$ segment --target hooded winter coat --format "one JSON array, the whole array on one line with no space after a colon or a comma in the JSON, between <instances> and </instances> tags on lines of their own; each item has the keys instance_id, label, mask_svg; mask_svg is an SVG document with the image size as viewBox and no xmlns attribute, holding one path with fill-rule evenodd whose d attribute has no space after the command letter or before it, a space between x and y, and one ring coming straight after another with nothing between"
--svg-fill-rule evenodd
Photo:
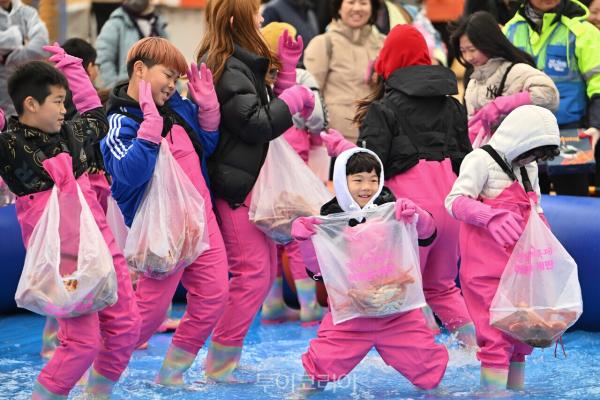
<instances>
[{"instance_id":1,"label":"hooded winter coat","mask_svg":"<svg viewBox=\"0 0 600 400\"><path fill-rule=\"evenodd\" d=\"M113 87L118 82L123 81L128 79L126 60L129 49L139 40L144 37L136 23L134 16L126 11L122 6L111 13L109 18L102 28L96 40L95 45L97 52L97 62L100 72L100 77L103 87ZM150 20L153 33L149 36L156 36L168 38L166 30L166 22L160 14L154 14Z\"/></svg>"},{"instance_id":2,"label":"hooded winter coat","mask_svg":"<svg viewBox=\"0 0 600 400\"><path fill-rule=\"evenodd\" d=\"M522 183L520 167L511 165L513 161L520 155L527 151L541 146L552 145L558 146L560 142L556 120L550 113L541 115L539 107L529 105L518 107L505 118L488 144L511 166L518 180ZM504 189L513 184L512 179L507 175L493 158L484 149L475 149L465 157L461 166L460 174L445 202L446 209L452 215L452 206L455 199L460 196L467 196L473 199L484 198L494 198L500 195ZM536 162L531 162L525 166L529 179L536 194L541 196L538 178L538 168ZM538 204L537 211L541 213L542 209Z\"/></svg>"},{"instance_id":3,"label":"hooded winter coat","mask_svg":"<svg viewBox=\"0 0 600 400\"><path fill-rule=\"evenodd\" d=\"M8 94L7 83L9 77L19 65L30 61L43 59L48 54L41 48L49 43L48 32L44 23L39 17L38 12L34 8L24 4L19 0L12 0L10 12L0 6L0 106L4 111L7 117L15 114L15 109Z\"/></svg>"}]
</instances>

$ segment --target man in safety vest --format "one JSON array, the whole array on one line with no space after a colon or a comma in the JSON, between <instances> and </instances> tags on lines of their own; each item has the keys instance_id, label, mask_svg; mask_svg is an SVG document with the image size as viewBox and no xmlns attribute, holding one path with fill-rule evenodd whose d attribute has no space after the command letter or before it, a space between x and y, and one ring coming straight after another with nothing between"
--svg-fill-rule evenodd
<instances>
[{"instance_id":1,"label":"man in safety vest","mask_svg":"<svg viewBox=\"0 0 600 400\"><path fill-rule=\"evenodd\" d=\"M552 78L560 93L560 104L556 115L560 128L573 128L586 127L586 133L592 136L594 147L600 134L600 31L586 20L589 14L588 9L577 0L524 0L522 5L514 16L504 27L504 32L512 43L534 57L538 68ZM599 152L596 148L596 160L599 161Z\"/></svg>"}]
</instances>

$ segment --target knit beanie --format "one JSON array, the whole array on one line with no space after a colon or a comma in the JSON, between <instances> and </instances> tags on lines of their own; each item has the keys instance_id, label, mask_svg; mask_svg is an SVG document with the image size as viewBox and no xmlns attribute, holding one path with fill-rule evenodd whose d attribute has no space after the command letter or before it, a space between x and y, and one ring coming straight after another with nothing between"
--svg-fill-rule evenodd
<instances>
[{"instance_id":1,"label":"knit beanie","mask_svg":"<svg viewBox=\"0 0 600 400\"><path fill-rule=\"evenodd\" d=\"M390 31L378 56L375 65L375 71L386 79L397 69L410 66L421 65L430 65L431 61L426 41L419 31L411 25L402 24L396 26Z\"/></svg>"}]
</instances>

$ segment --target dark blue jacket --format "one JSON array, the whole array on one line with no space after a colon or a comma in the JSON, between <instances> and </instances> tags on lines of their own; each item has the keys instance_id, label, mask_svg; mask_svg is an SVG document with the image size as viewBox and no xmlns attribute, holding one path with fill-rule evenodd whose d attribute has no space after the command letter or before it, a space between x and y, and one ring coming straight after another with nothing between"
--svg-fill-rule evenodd
<instances>
[{"instance_id":1,"label":"dark blue jacket","mask_svg":"<svg viewBox=\"0 0 600 400\"><path fill-rule=\"evenodd\" d=\"M106 169L112 178L111 191L121 210L127 226L131 226L133 219L146 191L146 187L152 176L159 151L159 145L137 137L137 132L143 119L143 115L138 103L126 94L128 83L114 87L108 106L109 133L101 142L101 149L104 159ZM216 149L219 138L218 131L210 132L203 130L199 125L197 117L198 113L198 106L190 100L182 98L176 91L165 106L158 108L162 116L172 113L177 114L184 124L193 143L197 142L196 150L201 147L200 157L203 175L208 186L209 182L206 165L206 160ZM163 137L169 132L163 132Z\"/></svg>"}]
</instances>

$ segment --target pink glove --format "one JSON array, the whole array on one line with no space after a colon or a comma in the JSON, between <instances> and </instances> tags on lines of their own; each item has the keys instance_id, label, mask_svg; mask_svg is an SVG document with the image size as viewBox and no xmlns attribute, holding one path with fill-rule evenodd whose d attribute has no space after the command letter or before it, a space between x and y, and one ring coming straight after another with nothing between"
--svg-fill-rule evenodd
<instances>
[{"instance_id":1,"label":"pink glove","mask_svg":"<svg viewBox=\"0 0 600 400\"><path fill-rule=\"evenodd\" d=\"M590 127L579 134L580 139L581 138L588 137L590 141L591 145L593 151L595 151L596 145L598 142L600 138L600 131L594 127Z\"/></svg>"},{"instance_id":2,"label":"pink glove","mask_svg":"<svg viewBox=\"0 0 600 400\"><path fill-rule=\"evenodd\" d=\"M78 112L81 114L92 109L102 107L101 101L94 86L82 64L82 60L66 53L57 42L52 45L43 46L44 50L53 54L48 60L56 63L55 67L64 74L67 79L69 86L73 96L73 102Z\"/></svg>"},{"instance_id":3,"label":"pink glove","mask_svg":"<svg viewBox=\"0 0 600 400\"><path fill-rule=\"evenodd\" d=\"M477 111L474 116L470 119L468 124L469 128L469 137L475 137L481 129L484 129L487 134L491 133L491 129L500 122L500 117L507 115L516 108L523 105L531 104L531 99L529 91L524 91L508 96L500 96Z\"/></svg>"},{"instance_id":4,"label":"pink glove","mask_svg":"<svg viewBox=\"0 0 600 400\"><path fill-rule=\"evenodd\" d=\"M319 147L323 145L323 140L320 135L312 134L312 132L309 136L309 140L311 148L312 147Z\"/></svg>"},{"instance_id":5,"label":"pink glove","mask_svg":"<svg viewBox=\"0 0 600 400\"><path fill-rule=\"evenodd\" d=\"M477 120L472 122L473 117L469 120L468 127L468 133L469 139L472 144L474 143L476 138L481 131L483 131L481 135L488 135L491 133L488 126L484 126L480 120Z\"/></svg>"},{"instance_id":6,"label":"pink glove","mask_svg":"<svg viewBox=\"0 0 600 400\"><path fill-rule=\"evenodd\" d=\"M338 131L334 129L328 129L327 133L321 132L320 136L324 143L328 153L329 157L336 157L344 151L353 148L357 146L355 144L345 139L342 134Z\"/></svg>"},{"instance_id":7,"label":"pink glove","mask_svg":"<svg viewBox=\"0 0 600 400\"><path fill-rule=\"evenodd\" d=\"M278 56L282 66L281 70L277 73L277 79L274 86L274 92L277 96L283 92L286 89L296 84L296 67L303 51L303 42L302 38L299 34L295 43L293 39L286 28L279 38L278 45Z\"/></svg>"},{"instance_id":8,"label":"pink glove","mask_svg":"<svg viewBox=\"0 0 600 400\"><path fill-rule=\"evenodd\" d=\"M152 88L150 83L140 79L138 99L143 115L143 120L137 132L137 138L146 140L156 144L160 144L162 137L163 119L158 111L152 95Z\"/></svg>"},{"instance_id":9,"label":"pink glove","mask_svg":"<svg viewBox=\"0 0 600 400\"><path fill-rule=\"evenodd\" d=\"M504 212L493 217L488 224L488 229L496 242L503 247L513 247L519 239L523 231L521 224L523 222L523 218L519 215L505 209Z\"/></svg>"},{"instance_id":10,"label":"pink glove","mask_svg":"<svg viewBox=\"0 0 600 400\"><path fill-rule=\"evenodd\" d=\"M434 220L430 214L418 206L411 200L404 198L397 198L395 206L395 216L397 220L407 223L411 223L415 214L417 214L418 218L416 227L419 238L430 238L434 233L436 228Z\"/></svg>"},{"instance_id":11,"label":"pink glove","mask_svg":"<svg viewBox=\"0 0 600 400\"><path fill-rule=\"evenodd\" d=\"M280 99L285 102L289 109L291 114L293 115L299 112L301 117L305 119L309 117L312 113L314 108L314 95L312 91L303 85L295 85L283 91L279 96Z\"/></svg>"},{"instance_id":12,"label":"pink glove","mask_svg":"<svg viewBox=\"0 0 600 400\"><path fill-rule=\"evenodd\" d=\"M192 63L187 71L188 83L188 92L192 99L199 106L198 115L198 120L201 128L207 131L216 131L220 123L220 108L217 96L214 87L212 73L210 69L209 70L203 62L199 71L196 63Z\"/></svg>"},{"instance_id":13,"label":"pink glove","mask_svg":"<svg viewBox=\"0 0 600 400\"><path fill-rule=\"evenodd\" d=\"M0 109L0 131L4 131L5 126L6 124L6 120L4 111L1 107Z\"/></svg>"},{"instance_id":14,"label":"pink glove","mask_svg":"<svg viewBox=\"0 0 600 400\"><path fill-rule=\"evenodd\" d=\"M318 225L322 223L322 221L316 217L299 217L293 221L292 225L291 234L294 239L298 241L303 241L308 239L316 233L314 225Z\"/></svg>"},{"instance_id":15,"label":"pink glove","mask_svg":"<svg viewBox=\"0 0 600 400\"><path fill-rule=\"evenodd\" d=\"M452 208L452 213L456 219L481 227L487 228L496 242L500 245L506 247L513 246L519 238L523 230L521 226L523 219L521 216L510 211L501 209L495 209L479 201L470 198L466 196L460 196L453 201Z\"/></svg>"}]
</instances>

